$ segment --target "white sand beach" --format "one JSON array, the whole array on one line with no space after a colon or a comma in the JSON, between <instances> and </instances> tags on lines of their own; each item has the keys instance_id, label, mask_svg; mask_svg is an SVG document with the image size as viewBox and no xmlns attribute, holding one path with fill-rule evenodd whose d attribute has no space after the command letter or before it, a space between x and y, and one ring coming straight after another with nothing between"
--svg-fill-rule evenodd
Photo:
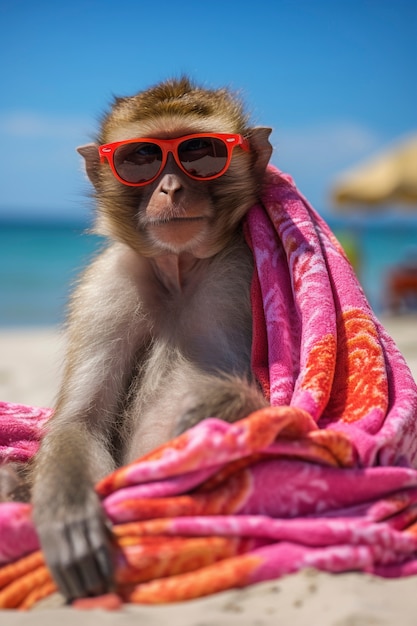
<instances>
[{"instance_id":1,"label":"white sand beach","mask_svg":"<svg viewBox=\"0 0 417 626\"><path fill-rule=\"evenodd\" d=\"M44 328L0 329L0 400L45 407L53 406L60 380L62 358L64 346L64 340L59 328ZM382 317L381 321L389 333L395 340L410 367L415 379L417 379L417 315L405 315L397 317L391 316Z\"/></svg>"},{"instance_id":2,"label":"white sand beach","mask_svg":"<svg viewBox=\"0 0 417 626\"><path fill-rule=\"evenodd\" d=\"M308 570L274 581L243 589L233 590L186 603L156 607L128 606L117 612L77 611L49 603L29 613L10 611L0 611L0 626L66 626L74 624L81 626L104 625L127 626L136 624L182 626L300 626L304 625L337 626L385 626L390 625L413 626L417 623L417 581L415 577L395 580L387 580L356 573L333 575ZM0 330L0 400L40 406L52 406L59 383L63 341L60 333L56 328L44 329L32 329ZM415 378L417 378L417 316L383 317L382 322L396 342L409 364Z\"/></svg>"}]
</instances>

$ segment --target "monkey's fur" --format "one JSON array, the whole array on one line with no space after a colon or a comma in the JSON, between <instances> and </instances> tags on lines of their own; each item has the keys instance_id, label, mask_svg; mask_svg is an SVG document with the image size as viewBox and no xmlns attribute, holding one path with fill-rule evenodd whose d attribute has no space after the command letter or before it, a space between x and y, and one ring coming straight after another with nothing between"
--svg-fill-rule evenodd
<instances>
[{"instance_id":1,"label":"monkey's fur","mask_svg":"<svg viewBox=\"0 0 417 626\"><path fill-rule=\"evenodd\" d=\"M73 296L68 317L68 345L65 372L56 407L32 470L34 518L46 560L58 585L67 598L103 593L111 588L113 572L109 534L93 485L115 467L133 460L209 415L233 421L266 404L250 373L252 317L249 292L254 262L242 234L242 218L260 195L264 173L272 150L268 140L270 129L252 128L239 100L227 90L207 90L194 85L186 78L164 82L132 97L116 99L109 114L104 118L98 139L99 144L140 137L171 138L194 133L240 133L249 140L250 152L235 147L230 167L221 177L210 181L195 181L179 169L171 155L156 181L141 187L125 186L114 177L107 163L100 163L96 143L79 148L97 197L97 231L109 237L110 243L85 272Z\"/></svg>"}]
</instances>

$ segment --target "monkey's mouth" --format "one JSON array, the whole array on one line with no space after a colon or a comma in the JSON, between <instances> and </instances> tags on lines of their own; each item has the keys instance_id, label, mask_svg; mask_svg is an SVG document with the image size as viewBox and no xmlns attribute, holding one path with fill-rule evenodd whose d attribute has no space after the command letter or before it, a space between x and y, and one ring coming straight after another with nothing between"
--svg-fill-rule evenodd
<instances>
[{"instance_id":1,"label":"monkey's mouth","mask_svg":"<svg viewBox=\"0 0 417 626\"><path fill-rule=\"evenodd\" d=\"M151 219L148 223L148 231L152 238L158 243L168 247L169 249L178 251L188 246L194 241L200 238L206 227L207 217L203 216L188 216L180 217L176 216L174 217L168 217L161 219Z\"/></svg>"}]
</instances>

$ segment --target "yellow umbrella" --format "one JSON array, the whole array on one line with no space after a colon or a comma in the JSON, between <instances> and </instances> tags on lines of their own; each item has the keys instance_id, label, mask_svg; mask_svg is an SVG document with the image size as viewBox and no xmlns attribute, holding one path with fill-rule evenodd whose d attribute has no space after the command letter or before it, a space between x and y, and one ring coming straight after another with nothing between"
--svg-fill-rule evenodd
<instances>
[{"instance_id":1,"label":"yellow umbrella","mask_svg":"<svg viewBox=\"0 0 417 626\"><path fill-rule=\"evenodd\" d=\"M410 205L417 209L417 134L397 144L361 165L345 173L334 186L332 193L334 203L342 210L354 204L367 205L371 208L376 208L381 204L392 203L402 203Z\"/></svg>"}]
</instances>

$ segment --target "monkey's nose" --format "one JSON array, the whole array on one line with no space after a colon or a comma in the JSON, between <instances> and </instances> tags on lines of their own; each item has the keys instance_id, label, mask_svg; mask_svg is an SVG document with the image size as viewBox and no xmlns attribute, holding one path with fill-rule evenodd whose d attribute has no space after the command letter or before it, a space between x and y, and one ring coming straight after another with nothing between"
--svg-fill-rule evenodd
<instances>
[{"instance_id":1,"label":"monkey's nose","mask_svg":"<svg viewBox=\"0 0 417 626\"><path fill-rule=\"evenodd\" d=\"M178 167L172 154L169 154L163 171L160 180L159 187L159 191L169 196L172 198L182 190L184 186L180 175L180 171Z\"/></svg>"},{"instance_id":2,"label":"monkey's nose","mask_svg":"<svg viewBox=\"0 0 417 626\"><path fill-rule=\"evenodd\" d=\"M161 181L160 187L160 191L169 195L172 195L181 190L183 187L181 180L177 176L173 174L165 174Z\"/></svg>"},{"instance_id":3,"label":"monkey's nose","mask_svg":"<svg viewBox=\"0 0 417 626\"><path fill-rule=\"evenodd\" d=\"M174 200L174 196L177 200L180 193L184 188L181 180L176 174L170 173L165 173L162 177L159 186L159 192L168 196L172 200Z\"/></svg>"}]
</instances>

